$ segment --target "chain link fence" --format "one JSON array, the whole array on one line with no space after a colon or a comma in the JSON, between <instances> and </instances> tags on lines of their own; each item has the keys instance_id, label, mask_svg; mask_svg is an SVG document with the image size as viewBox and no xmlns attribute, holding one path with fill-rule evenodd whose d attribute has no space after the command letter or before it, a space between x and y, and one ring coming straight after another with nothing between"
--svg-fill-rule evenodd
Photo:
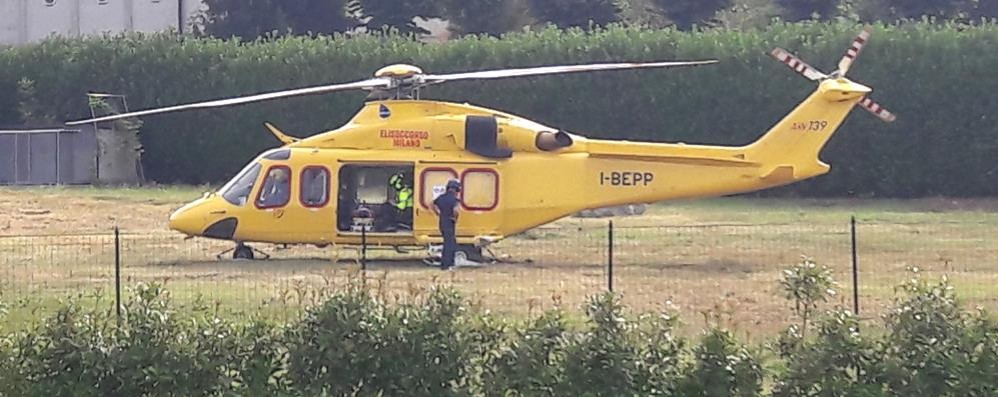
<instances>
[{"instance_id":1,"label":"chain link fence","mask_svg":"<svg viewBox=\"0 0 998 397\"><path fill-rule=\"evenodd\" d=\"M489 247L500 261L445 273L422 263L425 251L399 252L387 247L368 247L364 265L358 248L256 245L271 257L264 260L232 260L230 254L216 257L233 243L161 233L143 233L13 236L0 237L0 303L7 312L6 328L15 328L48 315L66 296L83 295L97 304L114 305L117 262L122 293L141 282L164 283L175 301L213 305L232 316L260 316L283 321L299 315L304 307L319 302L324 291L337 290L352 282L364 282L387 299L401 299L440 283L457 288L486 309L518 317L558 306L580 314L586 297L612 288L623 296L623 302L635 312L677 309L687 323L699 328L709 315L747 333L767 334L777 330L791 314L777 287L781 271L806 256L833 269L839 285L834 303L851 308L858 302L862 316L874 319L894 297L894 287L911 275L914 267L925 277L949 276L967 304L997 307L998 250L991 224L967 222L912 223L857 222L854 247L849 218L838 224L715 224L614 228L611 234L608 222L592 221L570 226L543 226ZM858 301L853 302L853 249L857 264Z\"/></svg>"}]
</instances>

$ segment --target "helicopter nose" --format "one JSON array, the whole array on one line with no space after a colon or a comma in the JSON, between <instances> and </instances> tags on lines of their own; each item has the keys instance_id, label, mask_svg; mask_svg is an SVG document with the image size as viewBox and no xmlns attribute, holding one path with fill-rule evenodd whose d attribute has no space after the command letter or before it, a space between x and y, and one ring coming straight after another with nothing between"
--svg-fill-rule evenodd
<instances>
[{"instance_id":1,"label":"helicopter nose","mask_svg":"<svg viewBox=\"0 0 998 397\"><path fill-rule=\"evenodd\" d=\"M169 218L169 225L170 229L189 235L199 235L202 233L204 226L204 218L196 209L189 206L185 206L172 213Z\"/></svg>"}]
</instances>

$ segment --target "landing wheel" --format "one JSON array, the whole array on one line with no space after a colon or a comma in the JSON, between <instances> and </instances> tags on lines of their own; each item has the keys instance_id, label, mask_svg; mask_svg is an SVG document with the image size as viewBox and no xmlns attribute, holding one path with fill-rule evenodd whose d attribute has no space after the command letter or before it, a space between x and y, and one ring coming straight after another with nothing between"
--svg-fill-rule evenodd
<instances>
[{"instance_id":1,"label":"landing wheel","mask_svg":"<svg viewBox=\"0 0 998 397\"><path fill-rule=\"evenodd\" d=\"M455 257L463 254L467 260L478 262L482 262L482 247L478 247L468 244L470 245L459 245L457 248L457 252L454 253Z\"/></svg>"},{"instance_id":2,"label":"landing wheel","mask_svg":"<svg viewBox=\"0 0 998 397\"><path fill-rule=\"evenodd\" d=\"M238 244L233 252L233 259L243 259L250 260L254 259L254 253L252 249L248 246L242 244Z\"/></svg>"},{"instance_id":3,"label":"landing wheel","mask_svg":"<svg viewBox=\"0 0 998 397\"><path fill-rule=\"evenodd\" d=\"M481 247L477 247L473 245L459 245L454 254L454 258L455 264L465 262L475 262L479 263L483 262L484 258ZM442 246L438 246L431 245L428 249L428 257L424 258L423 261L427 266L439 266L442 253Z\"/></svg>"},{"instance_id":4,"label":"landing wheel","mask_svg":"<svg viewBox=\"0 0 998 397\"><path fill-rule=\"evenodd\" d=\"M458 249L455 253L455 260L463 255L463 260L468 260L476 262L483 262L482 248L472 245L459 245Z\"/></svg>"}]
</instances>

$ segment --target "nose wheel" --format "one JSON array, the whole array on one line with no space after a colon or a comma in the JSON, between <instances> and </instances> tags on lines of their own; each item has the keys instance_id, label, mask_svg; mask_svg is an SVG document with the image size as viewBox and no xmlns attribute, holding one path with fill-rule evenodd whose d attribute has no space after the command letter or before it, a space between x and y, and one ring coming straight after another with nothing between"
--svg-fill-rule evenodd
<instances>
[{"instance_id":1,"label":"nose wheel","mask_svg":"<svg viewBox=\"0 0 998 397\"><path fill-rule=\"evenodd\" d=\"M233 259L239 259L254 260L254 253L252 248L243 244L239 244L233 251Z\"/></svg>"},{"instance_id":2,"label":"nose wheel","mask_svg":"<svg viewBox=\"0 0 998 397\"><path fill-rule=\"evenodd\" d=\"M234 248L219 253L216 257L217 259L221 260L223 255L229 252L232 252L232 259L239 260L252 260L256 259L256 253L262 254L263 258L261 259L269 259L269 255L248 245L238 242Z\"/></svg>"}]
</instances>

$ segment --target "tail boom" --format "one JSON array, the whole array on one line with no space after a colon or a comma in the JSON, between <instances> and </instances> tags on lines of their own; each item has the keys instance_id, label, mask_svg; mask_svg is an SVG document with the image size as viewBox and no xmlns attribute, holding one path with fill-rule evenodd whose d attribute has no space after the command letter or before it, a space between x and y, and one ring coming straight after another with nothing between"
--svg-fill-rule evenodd
<instances>
[{"instance_id":1,"label":"tail boom","mask_svg":"<svg viewBox=\"0 0 998 397\"><path fill-rule=\"evenodd\" d=\"M830 167L819 159L820 152L854 107L871 90L867 87L843 78L823 81L817 90L756 141L744 147L746 160L758 162L762 170L762 179L778 185L794 182L827 173Z\"/></svg>"}]
</instances>

